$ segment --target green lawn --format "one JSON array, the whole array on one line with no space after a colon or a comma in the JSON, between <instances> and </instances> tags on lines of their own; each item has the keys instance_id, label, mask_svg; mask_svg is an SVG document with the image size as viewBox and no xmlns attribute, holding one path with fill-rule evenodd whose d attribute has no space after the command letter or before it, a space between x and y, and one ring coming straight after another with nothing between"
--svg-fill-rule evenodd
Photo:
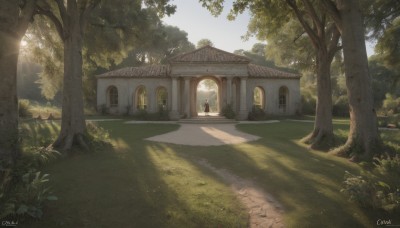
<instances>
[{"instance_id":1,"label":"green lawn","mask_svg":"<svg viewBox=\"0 0 400 228\"><path fill-rule=\"evenodd\" d=\"M262 137L262 139L249 143L234 145L203 147L177 145L147 141L142 139L155 135L175 130L179 125L151 124L142 125L124 124L122 120L97 123L109 130L115 149L85 154L78 154L57 161L45 167L44 171L50 174L53 190L60 200L47 203L44 218L39 221L28 221L18 227L247 227L247 212L224 182L211 172L196 163L200 159L205 159L215 167L226 169L241 177L252 180L267 192L274 196L284 207L286 227L373 227L382 214L366 211L351 203L347 199L340 191L342 180L346 170L356 174L360 174L360 167L343 159L331 156L321 152L308 150L298 140L312 130L312 123L285 121L280 123L251 125L238 125L238 129ZM340 133L348 128L347 122L340 120L335 123L336 131ZM398 137L399 132L387 133L390 137Z\"/></svg>"}]
</instances>

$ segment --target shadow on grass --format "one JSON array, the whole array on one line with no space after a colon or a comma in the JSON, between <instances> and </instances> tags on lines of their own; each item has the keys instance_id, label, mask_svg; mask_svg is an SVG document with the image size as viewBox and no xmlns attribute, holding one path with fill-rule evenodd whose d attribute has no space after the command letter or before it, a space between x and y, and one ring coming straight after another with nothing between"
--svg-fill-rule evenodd
<instances>
[{"instance_id":1,"label":"shadow on grass","mask_svg":"<svg viewBox=\"0 0 400 228\"><path fill-rule=\"evenodd\" d=\"M372 227L382 214L366 211L351 203L347 199L340 191L345 170L355 173L361 172L359 167L343 159L338 158L319 152L311 151L294 141L302 136L304 129L287 133L282 129L291 129L283 123L276 127L269 125L247 126L243 125L239 128L248 133L259 135L263 138L252 143L215 147L208 147L202 150L192 150L188 147L184 150L179 150L178 155L204 171L204 174L213 176L218 179L215 175L198 165L195 161L201 159L205 159L214 166L221 169L226 169L239 176L253 181L267 192L271 194L284 206L286 227Z\"/></svg>"},{"instance_id":2,"label":"shadow on grass","mask_svg":"<svg viewBox=\"0 0 400 228\"><path fill-rule=\"evenodd\" d=\"M197 175L195 168L182 166L183 160L173 155L174 151L169 150L157 143L148 142L142 139L155 135L178 129L178 125L127 125L120 122L110 123L106 122L100 124L110 131L116 145L113 150L97 152L86 154L78 154L57 162L46 167L45 172L49 173L55 195L60 199L56 202L48 203L45 209L45 216L43 220L35 221L31 220L21 224L20 227L179 227L235 227L234 223L239 222L238 227L246 226L243 219L238 221L233 218L237 215L238 205L232 205L233 210L220 203L212 201L204 188L208 186L208 181ZM225 213L231 213L230 217L225 218ZM196 180L190 183L192 176ZM196 188L193 193L191 187ZM214 213L217 209L221 212ZM184 193L189 191L191 195Z\"/></svg>"}]
</instances>

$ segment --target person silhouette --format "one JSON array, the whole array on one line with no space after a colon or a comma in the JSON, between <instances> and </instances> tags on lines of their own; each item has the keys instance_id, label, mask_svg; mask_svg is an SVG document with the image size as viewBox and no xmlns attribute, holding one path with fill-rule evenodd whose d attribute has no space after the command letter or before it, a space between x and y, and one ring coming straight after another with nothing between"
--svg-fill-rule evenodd
<instances>
[{"instance_id":1,"label":"person silhouette","mask_svg":"<svg viewBox=\"0 0 400 228\"><path fill-rule=\"evenodd\" d=\"M204 111L206 116L210 115L209 114L209 106L208 99L206 99L204 106Z\"/></svg>"}]
</instances>

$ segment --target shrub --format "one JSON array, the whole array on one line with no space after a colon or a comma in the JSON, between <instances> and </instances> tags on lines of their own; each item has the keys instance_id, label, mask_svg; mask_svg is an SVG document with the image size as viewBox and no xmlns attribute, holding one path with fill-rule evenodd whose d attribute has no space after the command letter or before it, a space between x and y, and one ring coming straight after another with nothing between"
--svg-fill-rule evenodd
<instances>
[{"instance_id":1,"label":"shrub","mask_svg":"<svg viewBox=\"0 0 400 228\"><path fill-rule=\"evenodd\" d=\"M106 148L111 145L111 141L110 136L108 131L96 125L95 123L91 122L87 122L86 126L87 128L87 133L88 133L86 137L89 139L89 146L94 149L92 150L95 151L100 150Z\"/></svg>"},{"instance_id":2,"label":"shrub","mask_svg":"<svg viewBox=\"0 0 400 228\"><path fill-rule=\"evenodd\" d=\"M316 98L308 91L306 92L304 92L301 96L301 113L307 115L315 115L316 102Z\"/></svg>"},{"instance_id":3,"label":"shrub","mask_svg":"<svg viewBox=\"0 0 400 228\"><path fill-rule=\"evenodd\" d=\"M38 150L33 147L29 150L24 151L23 155L14 166L4 162L5 161L0 161L0 187L0 214L0 220L9 217L20 217L29 216L35 218L41 218L43 213L42 209L45 202L51 200L57 200L57 197L54 196L48 186L49 182L49 174L43 174L39 171L36 170L40 165L53 159L59 154L57 151L41 149Z\"/></svg>"},{"instance_id":4,"label":"shrub","mask_svg":"<svg viewBox=\"0 0 400 228\"><path fill-rule=\"evenodd\" d=\"M254 121L261 120L265 120L267 117L265 111L258 106L254 105L251 112L249 112L248 117L249 120Z\"/></svg>"},{"instance_id":5,"label":"shrub","mask_svg":"<svg viewBox=\"0 0 400 228\"><path fill-rule=\"evenodd\" d=\"M18 101L18 105L19 117L25 118L28 117L32 116L30 112L30 101L25 99L19 99Z\"/></svg>"},{"instance_id":6,"label":"shrub","mask_svg":"<svg viewBox=\"0 0 400 228\"><path fill-rule=\"evenodd\" d=\"M400 174L400 157L398 154L396 157L390 158L375 159L375 167L372 173L367 173L366 177L356 176L346 171L343 184L343 189L340 191L349 195L350 200L356 202L365 207L370 207L383 209L389 212L397 211L400 207L400 182L399 178ZM374 177L373 173L377 174Z\"/></svg>"},{"instance_id":7,"label":"shrub","mask_svg":"<svg viewBox=\"0 0 400 228\"><path fill-rule=\"evenodd\" d=\"M234 111L233 110L232 106L229 104L224 107L223 108L221 112L222 116L226 117L228 119L234 119L236 115Z\"/></svg>"},{"instance_id":8,"label":"shrub","mask_svg":"<svg viewBox=\"0 0 400 228\"><path fill-rule=\"evenodd\" d=\"M347 96L343 96L345 95L341 96L334 102L332 109L332 114L335 116L348 117L349 115L349 107L348 100Z\"/></svg>"},{"instance_id":9,"label":"shrub","mask_svg":"<svg viewBox=\"0 0 400 228\"><path fill-rule=\"evenodd\" d=\"M140 110L134 114L134 118L140 120L147 120L149 119L149 115L147 111L145 110Z\"/></svg>"}]
</instances>

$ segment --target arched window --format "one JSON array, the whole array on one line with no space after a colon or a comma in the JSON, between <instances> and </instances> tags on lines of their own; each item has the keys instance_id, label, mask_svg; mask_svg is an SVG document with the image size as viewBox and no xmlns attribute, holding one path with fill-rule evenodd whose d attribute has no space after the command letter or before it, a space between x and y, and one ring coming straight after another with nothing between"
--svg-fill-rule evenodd
<instances>
[{"instance_id":1,"label":"arched window","mask_svg":"<svg viewBox=\"0 0 400 228\"><path fill-rule=\"evenodd\" d=\"M264 109L264 105L265 101L263 100L265 99L264 90L260 87L258 86L254 88L253 93L253 103L254 107L261 108L259 109Z\"/></svg>"},{"instance_id":2,"label":"arched window","mask_svg":"<svg viewBox=\"0 0 400 228\"><path fill-rule=\"evenodd\" d=\"M147 108L147 94L146 90L144 86L140 86L137 90L136 95L136 106L138 110L146 110Z\"/></svg>"},{"instance_id":3,"label":"arched window","mask_svg":"<svg viewBox=\"0 0 400 228\"><path fill-rule=\"evenodd\" d=\"M118 106L118 91L116 87L115 86L111 86L110 88L109 86L108 93L108 102L110 107L113 107Z\"/></svg>"},{"instance_id":4,"label":"arched window","mask_svg":"<svg viewBox=\"0 0 400 228\"><path fill-rule=\"evenodd\" d=\"M287 87L283 86L281 88L280 86L279 93L279 108L281 111L286 112L287 106L287 101L288 91Z\"/></svg>"},{"instance_id":5,"label":"arched window","mask_svg":"<svg viewBox=\"0 0 400 228\"><path fill-rule=\"evenodd\" d=\"M156 94L157 98L157 103L159 110L167 110L167 105L168 95L167 91L165 87L159 87L157 90Z\"/></svg>"}]
</instances>

